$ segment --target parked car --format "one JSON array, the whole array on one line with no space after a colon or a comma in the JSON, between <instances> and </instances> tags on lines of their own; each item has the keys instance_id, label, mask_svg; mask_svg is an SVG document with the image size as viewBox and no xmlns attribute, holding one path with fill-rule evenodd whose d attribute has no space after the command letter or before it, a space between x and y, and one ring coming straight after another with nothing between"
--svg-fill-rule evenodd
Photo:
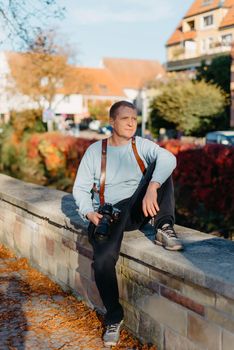
<instances>
[{"instance_id":1,"label":"parked car","mask_svg":"<svg viewBox=\"0 0 234 350\"><path fill-rule=\"evenodd\" d=\"M98 131L100 127L101 122L98 120L94 120L90 122L89 125L89 129L94 131Z\"/></svg>"},{"instance_id":2,"label":"parked car","mask_svg":"<svg viewBox=\"0 0 234 350\"><path fill-rule=\"evenodd\" d=\"M110 135L111 135L112 131L112 126L108 125L103 125L105 126L100 127L98 132L101 134Z\"/></svg>"},{"instance_id":3,"label":"parked car","mask_svg":"<svg viewBox=\"0 0 234 350\"><path fill-rule=\"evenodd\" d=\"M206 144L220 144L230 146L234 146L234 131L217 131L213 132L210 132L206 134Z\"/></svg>"}]
</instances>

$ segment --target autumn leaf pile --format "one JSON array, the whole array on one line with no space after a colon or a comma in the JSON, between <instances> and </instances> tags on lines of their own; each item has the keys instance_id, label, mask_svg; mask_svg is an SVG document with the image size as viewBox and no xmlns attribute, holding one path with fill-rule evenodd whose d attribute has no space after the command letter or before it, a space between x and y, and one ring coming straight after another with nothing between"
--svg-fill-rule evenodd
<instances>
[{"instance_id":1,"label":"autumn leaf pile","mask_svg":"<svg viewBox=\"0 0 234 350\"><path fill-rule=\"evenodd\" d=\"M0 244L0 258L6 265L5 269L0 268L0 274L9 275L13 272L20 273L23 271L23 278L19 280L16 288L28 306L32 305L24 311L24 316L29 323L20 327L24 331L35 331L37 335L41 335L45 337L55 333L62 327L75 333L79 330L79 334L88 339L87 346L88 349L100 349L101 339L104 329L103 321L102 317L92 310L87 307L83 302L79 301L71 294L63 291L57 284L41 273L29 266L27 259L23 258L18 259L6 248ZM156 350L156 346L143 345L136 339L132 337L126 329L121 330L121 339L118 346L111 348L117 350L122 349ZM35 322L32 321L38 317L38 310L33 307L33 298L39 298L42 309L44 307L43 320ZM0 314L0 327L7 319L14 320L15 318L11 311ZM18 302L11 299L5 299L5 306ZM14 347L9 346L9 349L14 349ZM97 338L99 342L97 348ZM54 301L54 295L57 298Z\"/></svg>"}]
</instances>

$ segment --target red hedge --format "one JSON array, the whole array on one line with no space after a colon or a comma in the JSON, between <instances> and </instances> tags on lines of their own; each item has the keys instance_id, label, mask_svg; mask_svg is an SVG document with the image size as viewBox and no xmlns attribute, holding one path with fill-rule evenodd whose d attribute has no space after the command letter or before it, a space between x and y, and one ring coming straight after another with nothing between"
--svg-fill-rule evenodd
<instances>
[{"instance_id":1,"label":"red hedge","mask_svg":"<svg viewBox=\"0 0 234 350\"><path fill-rule=\"evenodd\" d=\"M173 173L175 185L177 210L187 212L190 218L194 215L199 215L199 209L202 205L206 212L202 214L208 216L212 213L212 218L216 219L221 216L225 224L233 227L234 207L233 195L234 193L234 147L227 147L220 145L208 145L202 147L192 144L184 143L178 140L170 140L159 144L169 150L177 156L177 167ZM61 182L56 184L59 179L69 179L70 189L74 180L79 163L87 147L96 140L90 140L67 136L57 133L46 133L42 134L31 134L24 144L26 151L22 153L28 160L22 162L22 155L19 161L18 171L23 179L25 175L28 181L32 181L35 177L36 170L40 167L41 171L37 176L37 183L50 184L54 182L57 188L67 188Z\"/></svg>"},{"instance_id":2,"label":"red hedge","mask_svg":"<svg viewBox=\"0 0 234 350\"><path fill-rule=\"evenodd\" d=\"M67 176L74 179L80 161L85 151L89 145L95 141L94 139L90 140L76 137L63 135L59 133L55 132L54 133L32 134L28 140L26 145L27 151L27 155L29 159L41 158L49 170L49 163L55 163L58 158L62 160L60 164L60 167L66 167L63 169ZM54 171L52 175L56 175L56 163ZM43 153L41 145L44 144ZM58 157L55 160L55 155ZM59 171L59 161L58 164L58 169Z\"/></svg>"},{"instance_id":3,"label":"red hedge","mask_svg":"<svg viewBox=\"0 0 234 350\"><path fill-rule=\"evenodd\" d=\"M183 145L178 141L174 140L162 145L173 152L177 157L177 167L173 173L176 191L176 199L180 206L184 206L185 211L188 211L192 215L198 212L199 205L202 204L207 211L207 215L211 212L219 217L221 213L224 222L220 223L220 227L228 226L233 228L234 222L234 152L234 147L228 147L221 145L207 145L203 147L199 147L194 145ZM191 147L192 149L184 150Z\"/></svg>"}]
</instances>

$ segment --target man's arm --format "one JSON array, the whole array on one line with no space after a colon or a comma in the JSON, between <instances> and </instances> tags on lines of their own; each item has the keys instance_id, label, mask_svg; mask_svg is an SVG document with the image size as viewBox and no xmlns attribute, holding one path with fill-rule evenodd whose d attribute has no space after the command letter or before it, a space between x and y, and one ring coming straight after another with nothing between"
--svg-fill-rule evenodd
<instances>
[{"instance_id":1,"label":"man's arm","mask_svg":"<svg viewBox=\"0 0 234 350\"><path fill-rule=\"evenodd\" d=\"M76 177L73 188L73 196L77 205L79 209L80 214L86 217L87 213L95 211L94 210L91 197L91 190L93 186L94 178L94 160L91 152L89 148L88 148L85 153L79 165Z\"/></svg>"},{"instance_id":2,"label":"man's arm","mask_svg":"<svg viewBox=\"0 0 234 350\"><path fill-rule=\"evenodd\" d=\"M142 202L142 209L146 217L148 217L149 214L152 217L156 215L159 210L159 206L157 200L157 193L158 187L159 189L161 185L157 182L155 182L151 181L148 186L147 190Z\"/></svg>"},{"instance_id":3,"label":"man's arm","mask_svg":"<svg viewBox=\"0 0 234 350\"><path fill-rule=\"evenodd\" d=\"M140 152L141 154L148 164L156 160L156 164L154 172L153 172L151 181L156 182L157 182L161 185L167 180L172 173L176 166L176 158L172 153L156 144L155 142L145 139L141 139L139 144Z\"/></svg>"}]
</instances>

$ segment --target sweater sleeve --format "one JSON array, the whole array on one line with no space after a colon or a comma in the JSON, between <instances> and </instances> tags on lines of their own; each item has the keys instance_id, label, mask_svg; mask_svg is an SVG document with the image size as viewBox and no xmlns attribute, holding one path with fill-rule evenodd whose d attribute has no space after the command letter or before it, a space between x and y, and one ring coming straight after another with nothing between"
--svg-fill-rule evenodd
<instances>
[{"instance_id":1,"label":"sweater sleeve","mask_svg":"<svg viewBox=\"0 0 234 350\"><path fill-rule=\"evenodd\" d=\"M153 181L157 182L162 185L172 173L176 166L176 158L172 153L156 144L155 142L145 139L141 138L141 142L140 149L142 155L148 164L156 160L156 164L155 169L153 173L151 181Z\"/></svg>"},{"instance_id":2,"label":"sweater sleeve","mask_svg":"<svg viewBox=\"0 0 234 350\"><path fill-rule=\"evenodd\" d=\"M79 165L76 177L73 188L73 196L78 207L80 214L85 218L87 213L94 210L92 202L92 197L91 190L93 186L94 180L94 161L92 152L90 146L86 151Z\"/></svg>"}]
</instances>

